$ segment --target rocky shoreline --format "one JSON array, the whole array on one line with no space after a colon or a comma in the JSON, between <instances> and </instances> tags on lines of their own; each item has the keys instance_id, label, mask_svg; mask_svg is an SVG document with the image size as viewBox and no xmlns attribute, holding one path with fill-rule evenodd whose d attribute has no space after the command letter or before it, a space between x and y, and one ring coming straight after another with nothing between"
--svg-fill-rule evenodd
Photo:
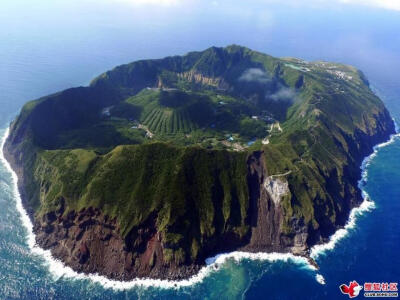
<instances>
[{"instance_id":1,"label":"rocky shoreline","mask_svg":"<svg viewBox=\"0 0 400 300\"><path fill-rule=\"evenodd\" d=\"M205 265L204 260L189 264L179 265L172 263L165 263L162 250L164 246L160 236L152 222L136 230L138 234L133 241L129 240L130 236L123 239L120 234L117 221L108 217L96 208L87 208L78 212L72 211L65 213L64 203L57 211L45 215L41 218L35 218L33 210L26 205L24 183L24 175L22 165L18 160L24 157L24 153L14 153L12 145L7 139L4 149L4 155L19 178L19 188L24 206L33 222L37 245L45 249L50 249L53 256L72 268L76 271L88 274L97 273L111 279L127 281L137 278L145 278L175 280L187 279L196 274ZM327 233L313 232L298 220L293 220L293 225L296 229L296 235L287 236L281 232L280 225L282 214L279 204L274 203L273 198L263 186L267 172L261 152L254 152L248 159L248 182L250 193L250 214L251 234L237 246L231 247L230 251L291 253L297 255L306 257L313 265L317 267L316 263L309 257L309 250L313 245L327 242ZM362 158L372 153L374 145L384 142L394 131L394 126L373 136L362 138L365 146L361 157L356 162L361 166ZM346 216L340 224L334 224L334 229L328 236L338 229L344 226L352 208L359 206L362 200L359 192L357 199L351 199Z\"/></svg>"}]
</instances>

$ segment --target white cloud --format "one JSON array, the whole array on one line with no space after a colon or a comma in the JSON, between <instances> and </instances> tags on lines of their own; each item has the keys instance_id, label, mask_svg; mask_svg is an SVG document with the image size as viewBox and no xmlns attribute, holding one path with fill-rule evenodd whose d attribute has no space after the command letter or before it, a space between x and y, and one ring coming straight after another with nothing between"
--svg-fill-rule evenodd
<instances>
[{"instance_id":1,"label":"white cloud","mask_svg":"<svg viewBox=\"0 0 400 300\"><path fill-rule=\"evenodd\" d=\"M297 95L296 95L295 91L289 88L285 87L281 87L277 92L268 97L274 101L294 101Z\"/></svg>"},{"instance_id":2,"label":"white cloud","mask_svg":"<svg viewBox=\"0 0 400 300\"><path fill-rule=\"evenodd\" d=\"M248 5L255 4L278 4L284 6L307 6L324 8L325 7L329 8L338 5L358 5L382 8L384 9L400 11L400 0L287 0L283 2L280 0L249 0ZM104 0L111 2L122 2L138 6L146 6L150 5L157 6L174 6L187 4L200 3L206 6L220 6L220 4L226 4L223 6L234 7L238 5L230 1L222 0L210 0L206 1L186 0ZM238 6L242 9L246 9L240 5Z\"/></svg>"},{"instance_id":3,"label":"white cloud","mask_svg":"<svg viewBox=\"0 0 400 300\"><path fill-rule=\"evenodd\" d=\"M375 7L384 9L400 11L400 0L287 0L283 2L280 0L253 0L256 2L267 4L277 4L282 6L287 5L297 7L307 6L314 7L325 8L329 8L334 7L338 5L355 5Z\"/></svg>"},{"instance_id":4,"label":"white cloud","mask_svg":"<svg viewBox=\"0 0 400 300\"><path fill-rule=\"evenodd\" d=\"M263 84L264 84L271 81L271 80L267 73L261 69L257 68L249 68L251 69L247 69L239 78L239 81L250 82L257 82Z\"/></svg>"},{"instance_id":5,"label":"white cloud","mask_svg":"<svg viewBox=\"0 0 400 300\"><path fill-rule=\"evenodd\" d=\"M396 10L400 11L400 0L340 0L340 2L347 4L357 4L371 6L383 8L391 10Z\"/></svg>"}]
</instances>

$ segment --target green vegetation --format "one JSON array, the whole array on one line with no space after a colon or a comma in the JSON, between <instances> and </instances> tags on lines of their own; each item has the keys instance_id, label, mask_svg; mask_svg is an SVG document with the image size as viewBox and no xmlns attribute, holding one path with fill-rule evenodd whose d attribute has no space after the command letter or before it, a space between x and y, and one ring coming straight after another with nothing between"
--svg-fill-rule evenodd
<instances>
[{"instance_id":1,"label":"green vegetation","mask_svg":"<svg viewBox=\"0 0 400 300\"><path fill-rule=\"evenodd\" d=\"M201 254L199 249L208 243L209 239L215 238L228 232L233 232L242 238L247 232L246 218L248 207L246 181L247 172L246 161L247 157L246 153L210 150L195 147L185 148L178 148L161 143L154 143L138 146L119 146L106 155L100 156L89 150L76 149L71 151L63 150L44 151L35 168L34 180L47 188L41 189L40 198L42 202L37 214L42 214L55 210L59 207L61 197L66 201L67 213L71 210L79 210L86 207L98 207L107 215L118 218L123 236L127 235L131 230L149 219L150 215L157 211L157 227L171 248L182 248L195 259ZM190 252L193 247L197 247L194 254ZM183 238L183 236L191 236L189 240Z\"/></svg>"},{"instance_id":2,"label":"green vegetation","mask_svg":"<svg viewBox=\"0 0 400 300\"><path fill-rule=\"evenodd\" d=\"M278 59L238 46L224 48L211 48L202 52L193 52L181 57L170 57L160 60L141 61L118 67L96 78L90 86L69 90L27 103L14 123L9 140L14 155L20 159L24 170L27 201L38 216L57 209L64 198L68 212L94 206L117 220L124 238L153 217L166 245L164 254L167 260L179 262L200 259L214 248L217 240L234 236L240 240L249 233L249 197L247 160L251 151L263 151L268 175L284 174L291 192L280 200L283 213L282 232L289 236L294 234L292 219L300 220L312 230L331 231L347 214L350 201L360 197L356 187L359 161L371 146L365 139L390 131L390 118L382 103L370 90L362 73L351 67L321 62L310 63L294 59Z\"/></svg>"}]
</instances>

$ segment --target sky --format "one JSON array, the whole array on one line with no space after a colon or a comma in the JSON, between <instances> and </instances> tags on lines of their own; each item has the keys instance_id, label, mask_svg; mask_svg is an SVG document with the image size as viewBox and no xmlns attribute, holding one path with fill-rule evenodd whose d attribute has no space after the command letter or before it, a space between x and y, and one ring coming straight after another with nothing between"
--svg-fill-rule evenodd
<instances>
[{"instance_id":1,"label":"sky","mask_svg":"<svg viewBox=\"0 0 400 300\"><path fill-rule=\"evenodd\" d=\"M400 11L400 0L288 0L284 1L272 0L264 0L258 1L250 0L245 3L253 4L250 2L257 2L260 4L271 4L278 3L286 5L302 6L323 7L330 7L340 5L362 5L366 6L382 8L392 10L396 10ZM172 6L181 5L184 3L192 2L193 3L198 1L188 0L106 0L108 1L112 1L129 3L133 5L151 5ZM215 0L210 2L211 5L219 5L222 1Z\"/></svg>"},{"instance_id":2,"label":"sky","mask_svg":"<svg viewBox=\"0 0 400 300\"><path fill-rule=\"evenodd\" d=\"M7 90L19 91L21 102L69 87L89 83L91 79L106 70L118 65L141 59L158 58L170 55L181 55L193 50L203 50L211 46L223 46L237 44L278 57L289 56L312 60L325 60L351 64L362 69L371 78L375 78L398 85L398 78L387 70L400 70L400 0L214 0L0 0L0 60L0 77L9 79L0 83L0 94L4 95ZM20 70L12 66L32 62L38 62L33 75L16 73L11 75L9 70ZM29 79L30 86L18 90L16 81L11 81L13 77ZM42 74L50 74L44 81Z\"/></svg>"}]
</instances>

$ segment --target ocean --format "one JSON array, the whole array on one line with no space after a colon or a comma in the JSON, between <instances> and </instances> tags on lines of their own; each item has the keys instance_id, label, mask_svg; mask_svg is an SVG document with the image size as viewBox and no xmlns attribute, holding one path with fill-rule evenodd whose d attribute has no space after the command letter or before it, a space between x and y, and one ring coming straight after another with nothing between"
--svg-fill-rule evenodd
<instances>
[{"instance_id":1,"label":"ocean","mask_svg":"<svg viewBox=\"0 0 400 300\"><path fill-rule=\"evenodd\" d=\"M134 6L123 1L101 0L95 3L89 0L77 1L60 0L50 4L44 0L35 0L35 5L25 0L5 0L0 7L0 137L6 137L9 123L26 101L69 87L88 84L93 77L119 64L145 58L157 58L194 50L202 50L212 45L221 46L235 43L277 56L292 56L312 60L327 60L353 64L365 72L374 90L383 100L395 120L400 120L400 83L398 73L400 66L400 39L396 33L400 27L400 12L365 7L349 6L327 10L316 7L284 7L272 5L267 8L257 1L244 7L238 2L210 1L210 7L197 3L195 7L177 4L160 7ZM348 297L340 292L339 285L354 280L361 284L365 282L398 282L400 277L400 138L397 134L389 141L376 147L374 153L365 160L361 170L362 178L359 184L368 200L352 212L348 225L336 233L328 244L314 248L312 254L320 267L318 271L304 260L290 255L237 253L223 254L207 260L208 266L192 279L180 282L145 280L123 283L108 280L99 276L87 276L76 273L51 258L50 253L35 246L29 219L23 210L16 186L17 178L1 155L0 170L0 299L339 299Z\"/></svg>"}]
</instances>

